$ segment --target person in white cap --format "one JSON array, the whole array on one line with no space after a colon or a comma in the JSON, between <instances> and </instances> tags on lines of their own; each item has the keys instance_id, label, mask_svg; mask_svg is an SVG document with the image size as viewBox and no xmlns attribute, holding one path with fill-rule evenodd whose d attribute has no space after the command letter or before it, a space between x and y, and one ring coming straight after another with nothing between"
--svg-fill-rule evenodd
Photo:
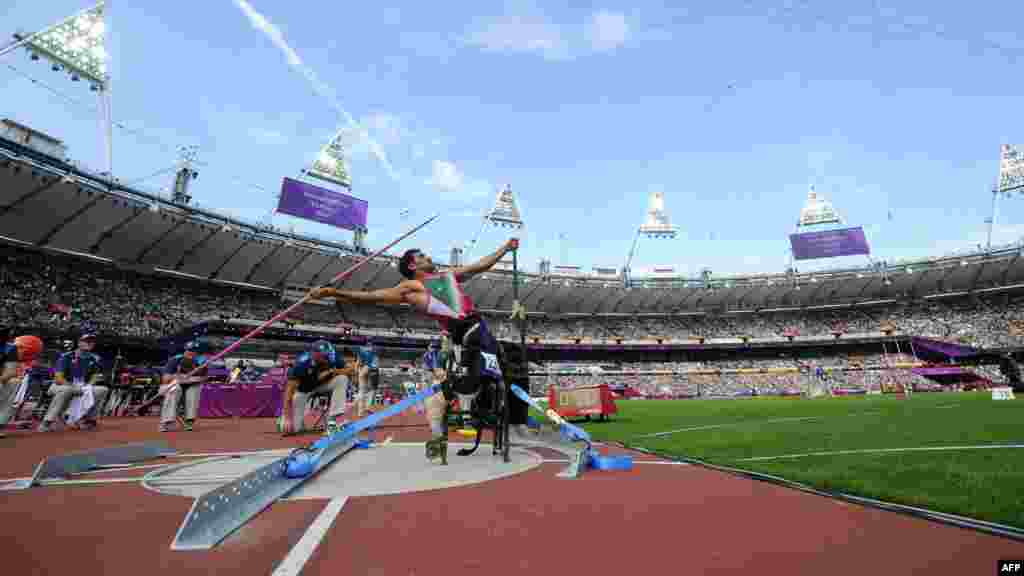
<instances>
[{"instance_id":1,"label":"person in white cap","mask_svg":"<svg viewBox=\"0 0 1024 576\"><path fill-rule=\"evenodd\" d=\"M202 385L207 381L208 367L208 358L206 354L210 348L206 339L201 337L186 343L184 352L170 358L163 370L162 385L168 389L163 398L159 431L164 432L173 431L177 418L179 401L184 394L185 408L184 431L192 431L198 414ZM196 374L189 376L194 370Z\"/></svg>"},{"instance_id":2,"label":"person in white cap","mask_svg":"<svg viewBox=\"0 0 1024 576\"><path fill-rule=\"evenodd\" d=\"M83 430L90 430L96 427L98 415L98 408L104 404L109 388L97 384L102 376L102 365L100 357L92 352L96 339L95 334L85 333L79 340L77 350L65 352L58 359L55 365L55 382L49 391L53 398L48 410L38 429L41 433L51 431L63 412L71 408L69 422Z\"/></svg>"}]
</instances>

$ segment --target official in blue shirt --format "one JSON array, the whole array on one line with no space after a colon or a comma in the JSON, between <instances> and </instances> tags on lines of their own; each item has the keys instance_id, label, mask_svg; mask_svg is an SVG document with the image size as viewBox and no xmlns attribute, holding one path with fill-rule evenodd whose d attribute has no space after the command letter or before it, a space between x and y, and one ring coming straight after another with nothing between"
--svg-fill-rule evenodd
<instances>
[{"instance_id":1,"label":"official in blue shirt","mask_svg":"<svg viewBox=\"0 0 1024 576\"><path fill-rule=\"evenodd\" d=\"M199 407L202 386L207 379L209 345L205 338L198 338L186 344L184 353L176 355L170 358L163 369L162 384L168 386L175 381L177 385L164 394L159 431L164 432L173 430L177 419L178 401L184 393L185 409L184 431L193 431ZM198 367L201 368L191 377L185 377Z\"/></svg>"},{"instance_id":2,"label":"official in blue shirt","mask_svg":"<svg viewBox=\"0 0 1024 576\"><path fill-rule=\"evenodd\" d=\"M345 365L345 361L330 342L321 340L313 343L307 351L300 354L288 372L287 384L283 400L282 420L285 422L283 431L286 435L303 432L308 399L311 394L331 393L331 399L327 418L340 426L344 415L346 390L353 370Z\"/></svg>"},{"instance_id":3,"label":"official in blue shirt","mask_svg":"<svg viewBox=\"0 0 1024 576\"><path fill-rule=\"evenodd\" d=\"M431 371L446 368L445 363L445 357L442 351L440 343L436 340L431 342L426 352L423 357L424 368Z\"/></svg>"},{"instance_id":4,"label":"official in blue shirt","mask_svg":"<svg viewBox=\"0 0 1024 576\"><path fill-rule=\"evenodd\" d=\"M61 414L68 409L73 399L86 393L91 386L92 405L80 420L79 428L86 430L95 428L97 418L109 392L109 387L98 385L103 373L101 358L92 352L95 346L96 336L92 334L83 334L78 342L78 350L64 352L58 359L54 367L55 371L54 385L50 388L49 393L53 398L48 410L39 428L40 433L52 430L55 423L59 421Z\"/></svg>"},{"instance_id":5,"label":"official in blue shirt","mask_svg":"<svg viewBox=\"0 0 1024 576\"><path fill-rule=\"evenodd\" d=\"M361 418L371 412L376 385L379 380L378 354L372 344L356 347L358 391L356 395L356 403L357 417Z\"/></svg>"}]
</instances>

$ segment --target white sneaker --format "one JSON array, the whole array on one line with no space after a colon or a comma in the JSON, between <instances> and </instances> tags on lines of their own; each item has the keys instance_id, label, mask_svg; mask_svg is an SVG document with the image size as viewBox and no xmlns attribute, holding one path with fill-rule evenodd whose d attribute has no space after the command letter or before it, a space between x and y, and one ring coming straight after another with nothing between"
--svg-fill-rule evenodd
<instances>
[{"instance_id":1,"label":"white sneaker","mask_svg":"<svg viewBox=\"0 0 1024 576\"><path fill-rule=\"evenodd\" d=\"M44 421L37 427L37 432L49 432L53 431L53 423Z\"/></svg>"}]
</instances>

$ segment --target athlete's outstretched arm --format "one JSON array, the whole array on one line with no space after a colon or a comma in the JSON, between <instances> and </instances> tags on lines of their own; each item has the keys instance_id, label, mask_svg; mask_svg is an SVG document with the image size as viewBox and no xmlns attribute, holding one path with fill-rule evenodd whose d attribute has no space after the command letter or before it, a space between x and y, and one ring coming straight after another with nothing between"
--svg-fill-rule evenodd
<instances>
[{"instance_id":1,"label":"athlete's outstretched arm","mask_svg":"<svg viewBox=\"0 0 1024 576\"><path fill-rule=\"evenodd\" d=\"M458 280L462 281L468 279L477 274L485 272L492 268L509 252L518 248L518 239L513 238L507 242L493 254L484 257L471 265L455 268L454 272Z\"/></svg>"},{"instance_id":2,"label":"athlete's outstretched arm","mask_svg":"<svg viewBox=\"0 0 1024 576\"><path fill-rule=\"evenodd\" d=\"M400 304L405 302L405 296L414 289L404 281L398 285L393 287L369 291L360 291L340 290L332 288L323 288L313 291L311 295L313 299L335 298L354 302L376 304Z\"/></svg>"}]
</instances>

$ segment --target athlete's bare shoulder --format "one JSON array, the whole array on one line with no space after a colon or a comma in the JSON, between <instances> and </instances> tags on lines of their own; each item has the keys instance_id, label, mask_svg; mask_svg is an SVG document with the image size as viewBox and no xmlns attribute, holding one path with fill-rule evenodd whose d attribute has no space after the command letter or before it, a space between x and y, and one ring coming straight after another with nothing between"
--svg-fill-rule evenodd
<instances>
[{"instance_id":1,"label":"athlete's bare shoulder","mask_svg":"<svg viewBox=\"0 0 1024 576\"><path fill-rule=\"evenodd\" d=\"M423 284L420 280L414 279L407 279L400 282L396 287L404 292L424 292L425 288Z\"/></svg>"}]
</instances>

